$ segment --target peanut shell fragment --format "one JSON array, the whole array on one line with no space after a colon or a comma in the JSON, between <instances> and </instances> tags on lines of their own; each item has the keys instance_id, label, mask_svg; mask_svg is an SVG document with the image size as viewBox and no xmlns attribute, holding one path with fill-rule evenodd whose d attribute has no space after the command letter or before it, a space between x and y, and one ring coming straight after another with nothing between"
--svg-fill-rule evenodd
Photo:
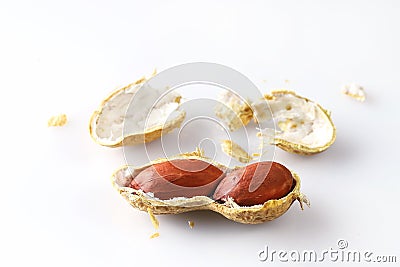
<instances>
[{"instance_id":1,"label":"peanut shell fragment","mask_svg":"<svg viewBox=\"0 0 400 267\"><path fill-rule=\"evenodd\" d=\"M244 149L234 142L230 140L223 140L221 144L221 148L224 153L234 158L240 162L244 163L248 163L249 162L253 159Z\"/></svg>"},{"instance_id":2,"label":"peanut shell fragment","mask_svg":"<svg viewBox=\"0 0 400 267\"><path fill-rule=\"evenodd\" d=\"M66 114L59 114L61 115L52 116L48 121L48 127L64 126L67 122L67 118Z\"/></svg>"},{"instance_id":3,"label":"peanut shell fragment","mask_svg":"<svg viewBox=\"0 0 400 267\"><path fill-rule=\"evenodd\" d=\"M295 172L289 172L292 176L292 185L286 195L276 199L271 199L255 205L243 206L235 202L233 198L228 196L226 200L222 199L216 201L208 196L202 195L198 195L190 197L184 197L174 196L173 198L164 200L156 197L150 192L145 192L141 189L132 188L132 181L144 170L155 165L169 161L166 159L160 159L151 162L143 166L133 168L126 165L115 172L111 179L113 185L124 198L134 207L140 210L157 214L175 214L197 210L209 210L214 211L233 221L249 224L256 224L272 220L284 214L289 208L295 200L299 201L303 208L302 201L309 203L306 198L300 191L300 178ZM224 166L205 157L200 155L197 153L186 153L177 156L169 160L196 160L205 162L224 172L228 175L238 169L230 170ZM213 188L211 195L213 195L214 191Z\"/></svg>"}]
</instances>

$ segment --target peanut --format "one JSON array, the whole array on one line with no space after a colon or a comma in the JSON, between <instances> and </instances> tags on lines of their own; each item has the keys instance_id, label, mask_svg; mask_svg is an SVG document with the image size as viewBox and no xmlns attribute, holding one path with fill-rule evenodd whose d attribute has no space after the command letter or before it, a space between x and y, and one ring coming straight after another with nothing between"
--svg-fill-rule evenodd
<instances>
[{"instance_id":1,"label":"peanut","mask_svg":"<svg viewBox=\"0 0 400 267\"><path fill-rule=\"evenodd\" d=\"M243 168L237 169L226 175L219 184L214 193L213 198L216 200L227 200L230 196L239 206L248 206L260 204L272 199L278 199L285 196L291 191L294 181L292 174L286 167L278 163L269 161L255 163L247 166Z\"/></svg>"},{"instance_id":2,"label":"peanut","mask_svg":"<svg viewBox=\"0 0 400 267\"><path fill-rule=\"evenodd\" d=\"M156 164L155 164L141 171L131 182L130 187L143 190L145 192L151 192L156 197L164 200L176 197L208 196L212 194L223 176L223 171L208 162L196 159L176 159Z\"/></svg>"}]
</instances>

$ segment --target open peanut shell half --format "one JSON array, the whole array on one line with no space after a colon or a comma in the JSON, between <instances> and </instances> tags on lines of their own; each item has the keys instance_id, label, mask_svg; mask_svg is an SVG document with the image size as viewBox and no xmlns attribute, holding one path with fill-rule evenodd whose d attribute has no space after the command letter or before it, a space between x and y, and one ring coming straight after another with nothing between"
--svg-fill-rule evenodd
<instances>
[{"instance_id":1,"label":"open peanut shell half","mask_svg":"<svg viewBox=\"0 0 400 267\"><path fill-rule=\"evenodd\" d=\"M143 78L139 80L115 91L102 101L99 107L93 114L90 120L89 127L90 135L95 142L101 145L111 147L118 147L124 145L133 145L146 142L150 142L161 137L161 135L167 133L180 126L185 117L185 112L179 108L181 97L177 92L168 92L167 88L156 89L152 88L145 88L146 79Z\"/></svg>"},{"instance_id":2,"label":"open peanut shell half","mask_svg":"<svg viewBox=\"0 0 400 267\"><path fill-rule=\"evenodd\" d=\"M222 102L224 107L219 106L216 113L228 126L232 131L248 124L252 117L256 123L259 121L274 121L276 125L276 129L260 129L259 136L264 140L268 140L268 143L273 144L286 151L298 154L309 155L321 152L330 147L334 142L336 138L336 129L334 125L329 112L321 106L307 98L297 95L294 91L278 90L265 95L264 98L252 102L240 100L236 95L230 92L226 92L221 97Z\"/></svg>"},{"instance_id":3,"label":"open peanut shell half","mask_svg":"<svg viewBox=\"0 0 400 267\"><path fill-rule=\"evenodd\" d=\"M167 199L160 199L155 197L153 193L135 189L130 186L135 178L145 170L154 165L164 163L167 161L184 159L197 160L210 164L214 168L218 168L227 174L238 168L230 169L218 163L212 161L198 153L193 152L179 155L173 158L155 160L143 166L137 167L124 166L116 171L111 178L112 183L116 190L134 207L140 210L148 212L150 211L154 214L175 214L198 210L210 210L219 213L229 219L238 222L248 224L256 224L272 220L280 216L286 212L296 199L299 201L301 208L303 208L303 202L309 205L308 201L304 195L300 193L300 179L298 175L289 171L293 179L293 183L288 193L277 199L271 199L259 204L247 206L239 206L234 200L230 198L223 201L216 201L210 196L200 195L202 196L182 197L180 196Z\"/></svg>"}]
</instances>

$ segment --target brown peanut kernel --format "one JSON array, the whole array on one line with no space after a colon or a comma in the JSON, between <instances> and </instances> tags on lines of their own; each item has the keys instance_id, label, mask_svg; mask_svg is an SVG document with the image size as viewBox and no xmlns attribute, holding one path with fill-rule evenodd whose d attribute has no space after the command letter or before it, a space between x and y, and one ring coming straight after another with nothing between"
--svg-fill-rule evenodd
<instances>
[{"instance_id":1,"label":"brown peanut kernel","mask_svg":"<svg viewBox=\"0 0 400 267\"><path fill-rule=\"evenodd\" d=\"M130 183L130 187L136 189L140 189L147 193L153 193L155 197L165 200L177 197L212 196L214 200L227 201L230 197L237 204L241 206L250 206L260 204L272 199L278 199L287 195L292 189L294 185L294 179L291 172L285 167L279 163L268 161L256 163L234 170L224 177L224 173L218 168L205 161L197 159L177 159L155 164L141 171Z\"/></svg>"},{"instance_id":2,"label":"brown peanut kernel","mask_svg":"<svg viewBox=\"0 0 400 267\"><path fill-rule=\"evenodd\" d=\"M155 164L141 171L131 182L130 187L136 189L140 189L147 193L150 192L156 197L164 200L176 197L183 197L206 196L212 195L216 187L223 176L222 170L207 162L196 159L177 159L156 164Z\"/></svg>"},{"instance_id":3,"label":"brown peanut kernel","mask_svg":"<svg viewBox=\"0 0 400 267\"><path fill-rule=\"evenodd\" d=\"M291 191L294 181L292 174L287 168L280 164L275 162L266 161L266 162L255 163L233 171L225 176L225 177L220 183L214 193L213 198L216 200L226 200L231 197L238 205L245 206L250 206L260 204L272 199L278 199L284 197Z\"/></svg>"}]
</instances>

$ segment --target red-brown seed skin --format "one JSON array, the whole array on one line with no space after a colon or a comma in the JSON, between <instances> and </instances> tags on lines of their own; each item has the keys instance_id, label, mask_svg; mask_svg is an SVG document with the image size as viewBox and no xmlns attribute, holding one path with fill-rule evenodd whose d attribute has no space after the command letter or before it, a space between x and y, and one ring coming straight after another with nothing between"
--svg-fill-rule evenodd
<instances>
[{"instance_id":1,"label":"red-brown seed skin","mask_svg":"<svg viewBox=\"0 0 400 267\"><path fill-rule=\"evenodd\" d=\"M177 159L152 165L141 172L132 180L130 187L136 189L140 189L147 193L149 192L153 193L155 197L165 200L175 197L211 196L220 181L223 177L223 171L207 162L196 159Z\"/></svg>"},{"instance_id":2,"label":"red-brown seed skin","mask_svg":"<svg viewBox=\"0 0 400 267\"><path fill-rule=\"evenodd\" d=\"M233 171L225 176L216 189L213 196L214 200L225 200L230 196L239 206L250 206L260 204L272 199L278 199L284 197L291 191L294 181L292 174L286 167L278 163L269 161L264 161L266 162L255 163ZM257 186L250 186L253 179ZM249 189L255 190L251 193Z\"/></svg>"}]
</instances>

